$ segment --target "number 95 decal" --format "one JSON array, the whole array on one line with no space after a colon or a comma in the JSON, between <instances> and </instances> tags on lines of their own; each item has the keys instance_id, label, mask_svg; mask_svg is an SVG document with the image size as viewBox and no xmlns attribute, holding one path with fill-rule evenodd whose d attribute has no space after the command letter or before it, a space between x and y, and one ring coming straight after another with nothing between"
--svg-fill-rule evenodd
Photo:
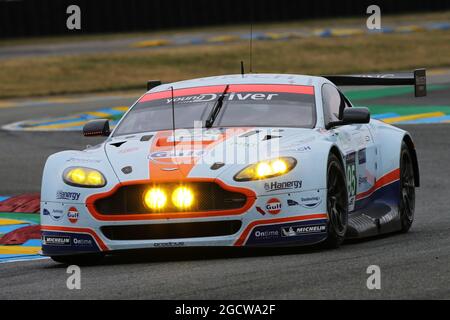
<instances>
[{"instance_id":1,"label":"number 95 decal","mask_svg":"<svg viewBox=\"0 0 450 320\"><path fill-rule=\"evenodd\" d=\"M356 161L356 152L352 152L346 156L346 167L347 183L349 202L349 211L353 211L354 210L356 194L357 194L357 184Z\"/></svg>"}]
</instances>

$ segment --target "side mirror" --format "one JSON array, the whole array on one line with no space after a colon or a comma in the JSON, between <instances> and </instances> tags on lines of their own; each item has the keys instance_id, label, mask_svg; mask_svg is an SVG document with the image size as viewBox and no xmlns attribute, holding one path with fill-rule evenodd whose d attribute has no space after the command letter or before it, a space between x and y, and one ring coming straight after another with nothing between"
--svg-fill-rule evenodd
<instances>
[{"instance_id":1,"label":"side mirror","mask_svg":"<svg viewBox=\"0 0 450 320\"><path fill-rule=\"evenodd\" d=\"M370 111L365 107L354 107L350 108L345 108L343 112L343 115L342 120L329 123L326 128L329 129L336 126L352 124L365 124L370 122Z\"/></svg>"},{"instance_id":2,"label":"side mirror","mask_svg":"<svg viewBox=\"0 0 450 320\"><path fill-rule=\"evenodd\" d=\"M370 121L370 111L365 107L351 107L353 108L348 108L344 109L342 122L343 120L344 124L362 124L369 123Z\"/></svg>"},{"instance_id":3,"label":"side mirror","mask_svg":"<svg viewBox=\"0 0 450 320\"><path fill-rule=\"evenodd\" d=\"M83 127L83 135L86 136L109 136L110 132L109 121L108 119L100 119L96 120L92 120L86 123Z\"/></svg>"}]
</instances>

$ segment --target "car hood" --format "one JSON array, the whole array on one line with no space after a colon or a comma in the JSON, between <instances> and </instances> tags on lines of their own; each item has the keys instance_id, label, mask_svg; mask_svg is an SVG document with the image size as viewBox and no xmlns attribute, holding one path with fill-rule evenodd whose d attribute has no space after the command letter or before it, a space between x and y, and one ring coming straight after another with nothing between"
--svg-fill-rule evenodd
<instances>
[{"instance_id":1,"label":"car hood","mask_svg":"<svg viewBox=\"0 0 450 320\"><path fill-rule=\"evenodd\" d=\"M182 181L186 179L214 179L229 172L234 173L251 163L281 155L294 155L311 149L311 143L322 135L315 129L285 128L242 128L206 129L198 129L186 130L176 129L175 136L171 130L137 134L127 136L113 137L105 142L104 147L107 157L120 182L147 180L150 179L155 182Z\"/></svg>"}]
</instances>

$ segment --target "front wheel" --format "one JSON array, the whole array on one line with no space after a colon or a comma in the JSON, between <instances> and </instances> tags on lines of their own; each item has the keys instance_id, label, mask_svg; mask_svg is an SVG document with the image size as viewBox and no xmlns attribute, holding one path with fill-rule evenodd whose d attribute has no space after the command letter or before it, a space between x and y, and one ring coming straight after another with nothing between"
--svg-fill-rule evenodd
<instances>
[{"instance_id":1,"label":"front wheel","mask_svg":"<svg viewBox=\"0 0 450 320\"><path fill-rule=\"evenodd\" d=\"M410 152L405 142L402 142L400 157L400 190L399 211L401 223L401 232L408 232L412 224L414 219L415 203L415 188L414 173L412 159Z\"/></svg>"},{"instance_id":2,"label":"front wheel","mask_svg":"<svg viewBox=\"0 0 450 320\"><path fill-rule=\"evenodd\" d=\"M332 248L336 248L340 246L344 240L347 229L348 221L348 199L347 186L345 176L345 172L340 161L334 154L330 154L327 167L327 209L329 221L328 222L328 236L324 243L325 247Z\"/></svg>"}]
</instances>

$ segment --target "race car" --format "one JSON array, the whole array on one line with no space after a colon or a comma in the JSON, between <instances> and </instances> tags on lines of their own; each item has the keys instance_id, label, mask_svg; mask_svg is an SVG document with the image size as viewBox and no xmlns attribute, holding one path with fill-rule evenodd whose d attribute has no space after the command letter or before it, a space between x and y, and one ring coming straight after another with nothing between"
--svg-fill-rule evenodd
<instances>
[{"instance_id":1,"label":"race car","mask_svg":"<svg viewBox=\"0 0 450 320\"><path fill-rule=\"evenodd\" d=\"M114 129L110 130L109 121L103 119L90 121L82 128L85 136L108 136L104 142L81 151L64 151L51 155L46 162L42 178L41 207L42 253L59 262L75 261L126 250L149 248L215 246L298 246L319 244L329 248L337 248L345 239L369 237L392 232L407 232L413 223L415 203L415 187L419 186L419 167L413 140L408 132L372 118L367 108L353 106L338 87L346 85L414 85L416 97L426 95L425 69L418 69L412 73L335 76L315 76L276 74L243 74L216 76L172 83L149 82L147 92L127 111Z\"/></svg>"}]
</instances>

